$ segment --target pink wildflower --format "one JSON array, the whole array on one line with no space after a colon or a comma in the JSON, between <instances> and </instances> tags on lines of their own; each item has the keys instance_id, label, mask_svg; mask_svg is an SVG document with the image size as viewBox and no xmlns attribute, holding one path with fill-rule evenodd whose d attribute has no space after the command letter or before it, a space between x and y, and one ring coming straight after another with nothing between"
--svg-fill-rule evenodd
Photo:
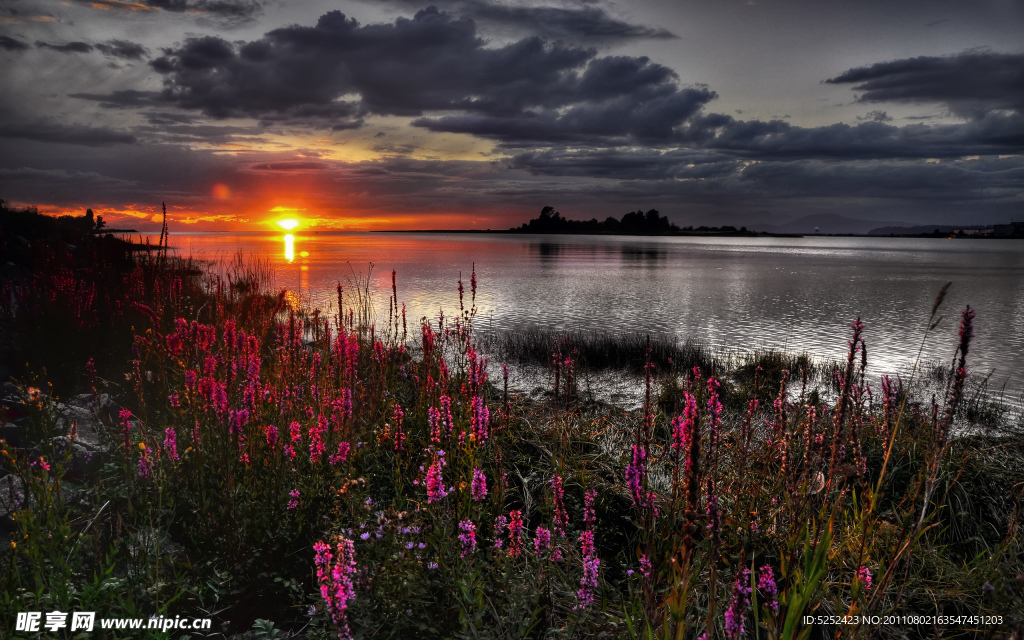
<instances>
[{"instance_id":1,"label":"pink wildflower","mask_svg":"<svg viewBox=\"0 0 1024 640\"><path fill-rule=\"evenodd\" d=\"M291 510L299 506L298 499L301 494L298 489L294 489L289 492L290 500L287 505L287 509Z\"/></svg>"},{"instance_id":2,"label":"pink wildflower","mask_svg":"<svg viewBox=\"0 0 1024 640\"><path fill-rule=\"evenodd\" d=\"M508 526L509 549L508 550L509 555L514 557L520 555L522 551L522 542L521 538L523 527L522 512L518 510L512 510L509 515L510 516Z\"/></svg>"},{"instance_id":3,"label":"pink wildflower","mask_svg":"<svg viewBox=\"0 0 1024 640\"><path fill-rule=\"evenodd\" d=\"M327 421L324 416L319 415L315 426L311 426L308 433L309 441L310 461L315 464L319 462L326 449L323 439L327 431Z\"/></svg>"},{"instance_id":4,"label":"pink wildflower","mask_svg":"<svg viewBox=\"0 0 1024 640\"><path fill-rule=\"evenodd\" d=\"M426 478L427 500L428 504L433 504L446 497L447 493L444 484L443 473L442 469L446 464L444 457L446 453L442 450L437 452L433 460L426 473Z\"/></svg>"},{"instance_id":5,"label":"pink wildflower","mask_svg":"<svg viewBox=\"0 0 1024 640\"><path fill-rule=\"evenodd\" d=\"M400 405L395 404L394 415L396 423L394 435L394 450L397 451L404 450L404 444L406 437L403 428L404 413Z\"/></svg>"},{"instance_id":6,"label":"pink wildflower","mask_svg":"<svg viewBox=\"0 0 1024 640\"><path fill-rule=\"evenodd\" d=\"M336 561L325 543L319 542L314 545L316 571L322 597L342 640L349 640L351 636L346 613L348 605L355 597L355 589L352 579L357 570L354 546L351 540L340 538L336 546L337 557Z\"/></svg>"},{"instance_id":7,"label":"pink wildflower","mask_svg":"<svg viewBox=\"0 0 1024 640\"><path fill-rule=\"evenodd\" d=\"M481 444L488 438L489 432L489 410L485 405L482 397L474 396L471 401L471 433L475 438L477 444Z\"/></svg>"},{"instance_id":8,"label":"pink wildflower","mask_svg":"<svg viewBox=\"0 0 1024 640\"><path fill-rule=\"evenodd\" d=\"M120 425L122 429L124 447L126 454L129 453L131 447L130 438L130 430L131 426L130 419L132 414L130 410L122 409L119 412Z\"/></svg>"},{"instance_id":9,"label":"pink wildflower","mask_svg":"<svg viewBox=\"0 0 1024 640\"><path fill-rule=\"evenodd\" d=\"M336 454L329 456L329 462L332 466L336 466L346 460L351 446L348 441L341 441L339 444Z\"/></svg>"},{"instance_id":10,"label":"pink wildflower","mask_svg":"<svg viewBox=\"0 0 1024 640\"><path fill-rule=\"evenodd\" d=\"M173 461L177 461L179 458L177 451L176 440L176 433L173 427L167 427L165 431L164 448L169 458Z\"/></svg>"},{"instance_id":11,"label":"pink wildflower","mask_svg":"<svg viewBox=\"0 0 1024 640\"><path fill-rule=\"evenodd\" d=\"M862 583L863 587L862 588L866 591L871 589L872 583L872 576L870 570L865 566L861 566L857 573L858 577Z\"/></svg>"}]
</instances>

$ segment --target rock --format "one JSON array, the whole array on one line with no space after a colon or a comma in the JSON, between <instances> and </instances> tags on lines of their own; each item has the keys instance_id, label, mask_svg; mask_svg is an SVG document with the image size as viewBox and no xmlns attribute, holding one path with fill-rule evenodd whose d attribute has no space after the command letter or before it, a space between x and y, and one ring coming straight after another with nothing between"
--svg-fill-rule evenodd
<instances>
[{"instance_id":1,"label":"rock","mask_svg":"<svg viewBox=\"0 0 1024 640\"><path fill-rule=\"evenodd\" d=\"M99 450L92 450L77 441L73 441L67 436L59 436L51 440L55 456L62 457L67 454L67 448L71 446L71 455L65 470L69 477L79 477L99 468L105 451Z\"/></svg>"},{"instance_id":2,"label":"rock","mask_svg":"<svg viewBox=\"0 0 1024 640\"><path fill-rule=\"evenodd\" d=\"M12 514L25 506L25 492L21 479L14 475L10 474L0 479L0 519L9 524L13 522Z\"/></svg>"},{"instance_id":3,"label":"rock","mask_svg":"<svg viewBox=\"0 0 1024 640\"><path fill-rule=\"evenodd\" d=\"M14 423L6 423L0 427L0 440L2 440L14 447L21 448L25 446L23 429Z\"/></svg>"},{"instance_id":4,"label":"rock","mask_svg":"<svg viewBox=\"0 0 1024 640\"><path fill-rule=\"evenodd\" d=\"M93 451L100 451L105 450L103 435L105 431L105 426L100 416L107 411L100 405L99 414L92 404L92 397L88 393L73 398L68 404L62 405L58 408L57 415L59 433L69 434L73 423L77 428L77 443Z\"/></svg>"}]
</instances>

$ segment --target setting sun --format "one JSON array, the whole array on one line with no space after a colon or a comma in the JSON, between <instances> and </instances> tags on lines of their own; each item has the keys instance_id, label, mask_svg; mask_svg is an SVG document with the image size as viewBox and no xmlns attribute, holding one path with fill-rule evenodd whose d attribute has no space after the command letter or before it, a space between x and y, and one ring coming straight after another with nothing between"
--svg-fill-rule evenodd
<instances>
[{"instance_id":1,"label":"setting sun","mask_svg":"<svg viewBox=\"0 0 1024 640\"><path fill-rule=\"evenodd\" d=\"M292 218L282 219L277 221L277 225L283 229L289 231L296 229L299 225L299 220Z\"/></svg>"}]
</instances>

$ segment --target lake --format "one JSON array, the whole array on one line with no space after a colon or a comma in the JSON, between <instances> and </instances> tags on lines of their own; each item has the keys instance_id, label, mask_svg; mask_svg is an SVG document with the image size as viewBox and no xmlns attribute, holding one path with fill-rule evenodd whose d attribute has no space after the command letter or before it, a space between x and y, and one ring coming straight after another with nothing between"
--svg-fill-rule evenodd
<instances>
[{"instance_id":1,"label":"lake","mask_svg":"<svg viewBox=\"0 0 1024 640\"><path fill-rule=\"evenodd\" d=\"M864 323L870 375L907 370L916 357L932 302L943 283L954 282L940 313L946 317L925 344L923 360L948 364L956 348L959 313L967 303L978 312L968 363L975 374L991 375L990 387L1016 398L1024 388L1024 240L815 237L795 238L718 238L406 233L296 233L289 242L279 233L172 233L171 244L182 255L222 261L239 253L262 256L273 265L275 283L324 308L335 303L337 282L347 285L354 274L365 276L370 262L378 317L386 316L392 269L397 272L399 301L405 302L411 327L422 316L436 318L442 308L448 316L458 311L457 281L461 271L468 297L470 272L475 264L478 281L478 327L490 331L532 326L554 329L582 328L616 332L638 332L698 339L716 347L746 350L770 347L835 359L845 357L850 324L858 315Z\"/></svg>"}]
</instances>

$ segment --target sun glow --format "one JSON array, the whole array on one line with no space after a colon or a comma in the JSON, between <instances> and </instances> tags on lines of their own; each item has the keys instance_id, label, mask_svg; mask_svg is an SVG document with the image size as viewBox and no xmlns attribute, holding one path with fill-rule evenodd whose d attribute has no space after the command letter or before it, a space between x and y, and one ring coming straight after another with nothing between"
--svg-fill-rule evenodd
<instances>
[{"instance_id":1,"label":"sun glow","mask_svg":"<svg viewBox=\"0 0 1024 640\"><path fill-rule=\"evenodd\" d=\"M277 221L277 225L283 229L287 231L291 231L295 229L299 226L299 220L292 218L288 218L286 219L282 219Z\"/></svg>"}]
</instances>

